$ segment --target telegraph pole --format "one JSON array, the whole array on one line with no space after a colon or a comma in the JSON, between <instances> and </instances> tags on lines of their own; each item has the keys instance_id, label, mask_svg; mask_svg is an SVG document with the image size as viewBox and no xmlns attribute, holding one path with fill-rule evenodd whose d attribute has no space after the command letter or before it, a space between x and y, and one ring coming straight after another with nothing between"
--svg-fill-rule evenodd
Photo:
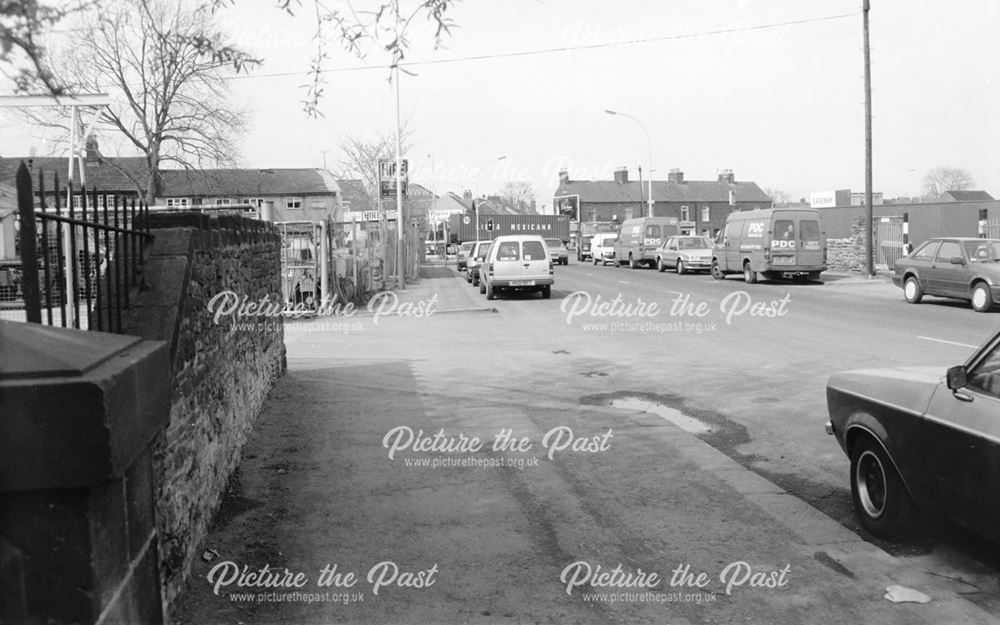
<instances>
[{"instance_id":1,"label":"telegraph pole","mask_svg":"<svg viewBox=\"0 0 1000 625\"><path fill-rule=\"evenodd\" d=\"M396 116L395 157L395 178L396 192L397 226L396 257L398 288L405 291L406 285L404 257L403 221L402 191L401 178L402 174L401 149L399 69L398 64L394 67L395 77Z\"/></svg>"},{"instance_id":2,"label":"telegraph pole","mask_svg":"<svg viewBox=\"0 0 1000 625\"><path fill-rule=\"evenodd\" d=\"M868 278L875 277L873 258L874 221L873 216L872 163L872 123L871 100L870 50L869 39L869 20L870 0L862 0L864 61L865 118L865 215L866 221L865 268Z\"/></svg>"}]
</instances>

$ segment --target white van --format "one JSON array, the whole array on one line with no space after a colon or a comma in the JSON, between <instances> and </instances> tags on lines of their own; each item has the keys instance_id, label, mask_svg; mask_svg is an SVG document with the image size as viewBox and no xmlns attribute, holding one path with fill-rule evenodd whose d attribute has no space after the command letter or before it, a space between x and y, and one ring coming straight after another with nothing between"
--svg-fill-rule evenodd
<instances>
[{"instance_id":1,"label":"white van","mask_svg":"<svg viewBox=\"0 0 1000 625\"><path fill-rule=\"evenodd\" d=\"M714 244L711 272L715 279L724 279L727 274L742 274L746 283L756 283L760 277L765 280L780 277L807 278L815 281L827 267L827 245L819 209L809 208L774 208L730 213Z\"/></svg>"},{"instance_id":2,"label":"white van","mask_svg":"<svg viewBox=\"0 0 1000 625\"><path fill-rule=\"evenodd\" d=\"M617 233L597 233L592 236L590 249L594 265L599 263L603 266L608 262L614 262L615 257L614 244L618 236Z\"/></svg>"},{"instance_id":3,"label":"white van","mask_svg":"<svg viewBox=\"0 0 1000 625\"><path fill-rule=\"evenodd\" d=\"M551 287L554 282L554 269L544 239L538 235L508 235L495 238L480 268L480 293L484 293L490 301L503 292L523 290L540 292L543 298L551 298Z\"/></svg>"}]
</instances>

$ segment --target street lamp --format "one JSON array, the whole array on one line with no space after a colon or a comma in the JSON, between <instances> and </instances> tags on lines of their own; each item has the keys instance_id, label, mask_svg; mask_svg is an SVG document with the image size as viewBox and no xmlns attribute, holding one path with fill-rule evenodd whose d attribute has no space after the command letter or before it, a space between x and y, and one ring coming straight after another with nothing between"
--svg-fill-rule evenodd
<instances>
[{"instance_id":1,"label":"street lamp","mask_svg":"<svg viewBox=\"0 0 1000 625\"><path fill-rule=\"evenodd\" d=\"M506 159L506 154L498 157L489 159L483 163L477 171L475 188L477 197L479 194L479 181L486 166L493 162L498 162ZM479 205L475 203L477 198L475 196L473 200L475 211L475 240L479 240L480 227L479 222Z\"/></svg>"},{"instance_id":2,"label":"street lamp","mask_svg":"<svg viewBox=\"0 0 1000 625\"><path fill-rule=\"evenodd\" d=\"M649 133L645 126L636 118L628 114L607 109L605 109L605 113L611 115L619 115L630 119L638 124L646 136L648 151L648 170L647 174L648 182L648 190L647 194L648 212L649 217L653 217L653 207L654 201L652 197L652 154L651 141Z\"/></svg>"}]
</instances>

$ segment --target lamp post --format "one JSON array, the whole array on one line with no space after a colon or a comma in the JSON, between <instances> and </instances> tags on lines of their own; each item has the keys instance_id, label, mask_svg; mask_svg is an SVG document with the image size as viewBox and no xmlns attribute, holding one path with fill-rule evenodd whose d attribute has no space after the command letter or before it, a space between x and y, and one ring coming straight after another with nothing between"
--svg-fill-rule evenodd
<instances>
[{"instance_id":1,"label":"lamp post","mask_svg":"<svg viewBox=\"0 0 1000 625\"><path fill-rule=\"evenodd\" d=\"M489 159L483 163L477 171L475 188L476 192L475 194L478 198L479 192L479 181L485 167L493 162L498 162L506 159L506 155L501 155L501 156ZM475 211L475 240L479 240L480 225L479 222L479 205L475 203L477 198L475 196L473 200Z\"/></svg>"},{"instance_id":2,"label":"lamp post","mask_svg":"<svg viewBox=\"0 0 1000 625\"><path fill-rule=\"evenodd\" d=\"M652 154L651 141L649 133L645 126L636 118L628 114L616 111L605 109L605 113L613 116L618 115L630 119L638 124L645 134L647 142L648 152L648 165L647 178L648 182L647 193L648 214L649 218L653 216L653 209L654 201L652 197Z\"/></svg>"}]
</instances>

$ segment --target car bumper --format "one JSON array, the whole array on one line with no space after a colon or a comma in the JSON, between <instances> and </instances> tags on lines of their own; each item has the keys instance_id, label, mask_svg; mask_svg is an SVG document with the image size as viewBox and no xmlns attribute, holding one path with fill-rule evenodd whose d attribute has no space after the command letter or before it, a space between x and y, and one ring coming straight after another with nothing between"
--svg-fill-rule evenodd
<instances>
[{"instance_id":1,"label":"car bumper","mask_svg":"<svg viewBox=\"0 0 1000 625\"><path fill-rule=\"evenodd\" d=\"M890 278L891 278L892 283L897 287L902 287L903 283L902 276L894 274L892 274Z\"/></svg>"},{"instance_id":2,"label":"car bumper","mask_svg":"<svg viewBox=\"0 0 1000 625\"><path fill-rule=\"evenodd\" d=\"M554 278L538 278L530 280L493 279L490 283L494 288L501 288L520 289L518 288L530 289L542 286L549 286L554 284ZM525 282L531 282L531 284L522 284Z\"/></svg>"},{"instance_id":3,"label":"car bumper","mask_svg":"<svg viewBox=\"0 0 1000 625\"><path fill-rule=\"evenodd\" d=\"M680 258L679 261L683 263L685 267L690 270L709 270L711 266L711 259L688 259Z\"/></svg>"}]
</instances>

